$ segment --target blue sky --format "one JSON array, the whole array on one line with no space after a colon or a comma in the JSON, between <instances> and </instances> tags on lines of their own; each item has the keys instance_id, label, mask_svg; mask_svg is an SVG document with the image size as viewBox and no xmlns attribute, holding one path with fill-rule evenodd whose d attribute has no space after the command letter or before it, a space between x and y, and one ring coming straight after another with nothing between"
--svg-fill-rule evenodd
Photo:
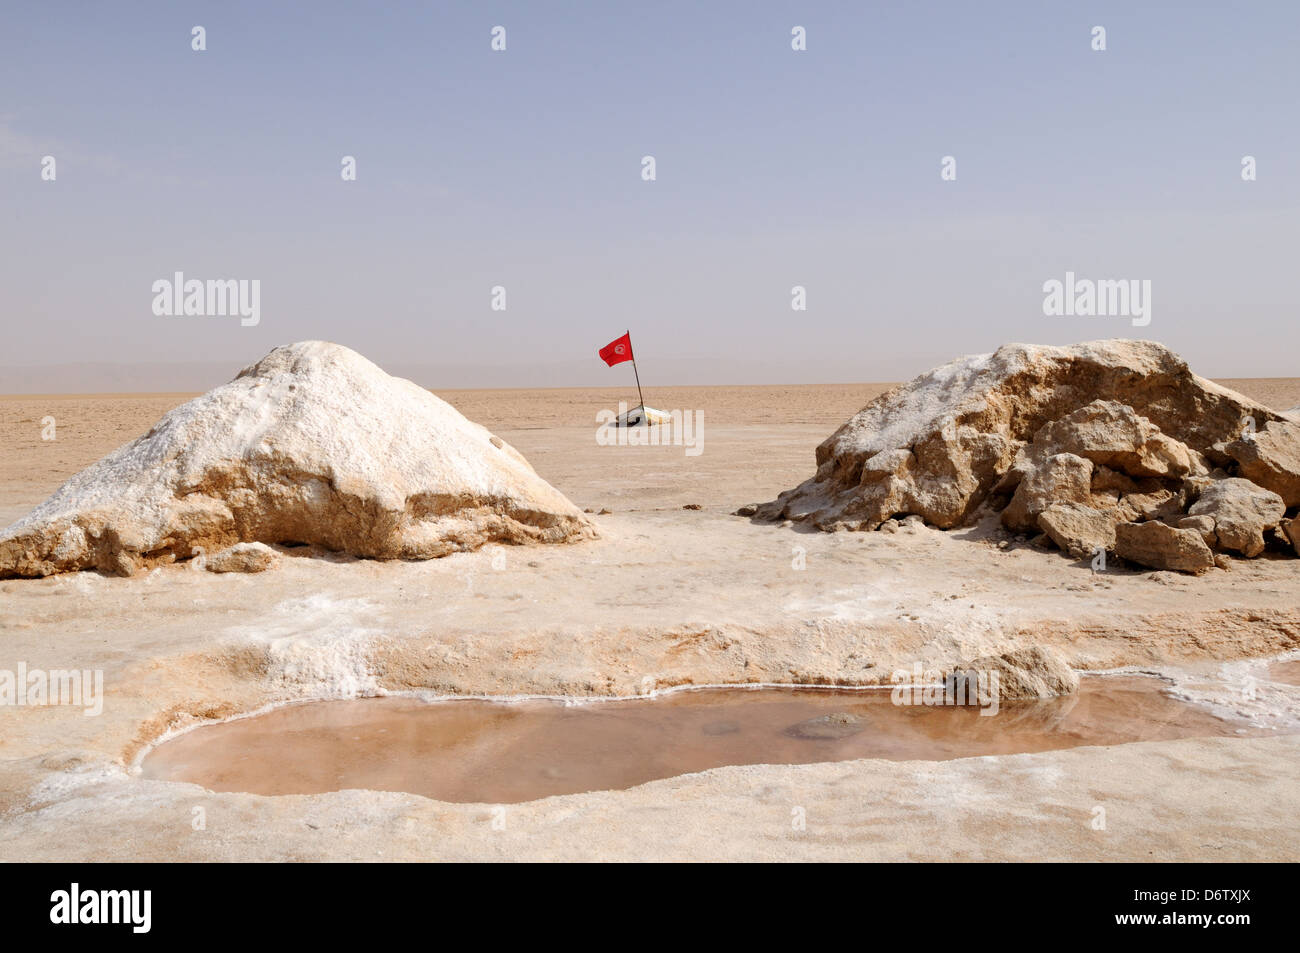
<instances>
[{"instance_id":1,"label":"blue sky","mask_svg":"<svg viewBox=\"0 0 1300 953\"><path fill-rule=\"evenodd\" d=\"M903 379L953 357L1015 340L1057 344L1119 335L1159 339L1214 377L1300 374L1293 260L1300 244L1299 3L984 3L900 1L874 3L60 3L6 7L0 14L0 275L8 366L100 361L252 361L277 344L311 337L338 340L382 363L483 366L483 386L538 383L527 368L581 361L573 384L607 380L594 349L631 326L643 366L684 367L702 384L714 358L752 382ZM1135 329L1123 318L1044 317L1042 283L1070 271L1089 277L1152 280L1152 324ZM152 314L151 282L181 270L187 277L260 279L263 311L257 328L224 317L168 318ZM808 311L790 310L790 287L807 287ZM940 181L941 156L957 157L957 181ZM1258 181L1241 181L1241 156L1257 157ZM357 181L340 180L341 156L357 157ZM492 286L507 287L507 311L489 309ZM790 50L792 26L807 28L807 52ZM640 159L655 155L658 180L641 181ZM507 51L490 50L490 29L506 27ZM45 154L57 158L57 181L40 181ZM1107 51L1090 49L1090 29L1106 27ZM207 51L189 48L194 24L206 28Z\"/></svg>"}]
</instances>

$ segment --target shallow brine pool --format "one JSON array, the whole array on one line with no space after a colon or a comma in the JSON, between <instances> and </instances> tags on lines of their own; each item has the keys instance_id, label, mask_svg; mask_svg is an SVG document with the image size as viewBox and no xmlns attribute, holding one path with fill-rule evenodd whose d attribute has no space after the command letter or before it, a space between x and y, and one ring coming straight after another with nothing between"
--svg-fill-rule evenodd
<instances>
[{"instance_id":1,"label":"shallow brine pool","mask_svg":"<svg viewBox=\"0 0 1300 953\"><path fill-rule=\"evenodd\" d=\"M1077 695L1041 701L1003 704L995 715L981 715L979 708L893 704L889 690L715 689L675 692L653 698L569 704L557 701L419 700L401 697L307 703L193 730L156 747L141 762L144 777L197 783L213 791L273 795L318 793L355 788L409 792L451 802L515 803L553 795L630 787L652 780L728 765L827 762L867 758L934 760L1193 737L1241 735L1245 728L1167 694L1161 681L1146 677L1084 677Z\"/></svg>"}]
</instances>

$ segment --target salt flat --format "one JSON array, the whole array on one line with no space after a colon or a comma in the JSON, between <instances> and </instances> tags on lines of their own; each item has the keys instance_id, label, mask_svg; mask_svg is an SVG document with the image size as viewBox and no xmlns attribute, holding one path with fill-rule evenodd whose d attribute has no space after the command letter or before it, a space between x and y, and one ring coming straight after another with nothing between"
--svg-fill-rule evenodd
<instances>
[{"instance_id":1,"label":"salt flat","mask_svg":"<svg viewBox=\"0 0 1300 953\"><path fill-rule=\"evenodd\" d=\"M571 545L488 548L428 562L373 562L290 548L280 569L257 576L218 576L175 565L126 580L89 574L0 582L0 664L103 670L108 698L98 718L68 707L0 708L0 859L727 858L816 859L1294 859L1299 853L1300 765L1297 760L1300 689L1268 680L1264 659L1300 650L1300 560L1264 557L1193 578L1130 569L1097 574L1058 553L1018 543L998 550L990 528L823 534L730 516L736 506L767 500L812 474L814 446L886 385L837 386L655 389L646 399L660 409L704 410L704 453L690 457L679 447L600 447L595 441L596 413L629 396L616 389L439 392L443 398L520 449L540 475L595 518L601 538ZM500 830L490 809L368 791L266 799L134 778L127 770L146 745L187 724L324 693L427 690L466 694L631 695L684 684L829 682L885 684L894 668L947 664L1027 642L1055 645L1079 668L1163 671L1184 694L1275 728L1278 737L1161 742L957 761L722 768L622 791L573 795L510 807ZM147 429L184 394L0 397L0 525L20 517L79 469ZM1220 382L1280 410L1300 404L1300 379ZM55 418L56 440L40 439L45 417ZM1096 806L1106 807L1106 831L1092 829ZM805 809L806 829L791 828L793 809Z\"/></svg>"}]
</instances>

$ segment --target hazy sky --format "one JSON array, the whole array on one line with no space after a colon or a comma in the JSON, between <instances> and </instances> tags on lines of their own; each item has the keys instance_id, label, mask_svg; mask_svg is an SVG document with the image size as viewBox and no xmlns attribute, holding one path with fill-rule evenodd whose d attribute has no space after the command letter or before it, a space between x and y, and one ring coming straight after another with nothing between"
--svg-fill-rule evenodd
<instances>
[{"instance_id":1,"label":"hazy sky","mask_svg":"<svg viewBox=\"0 0 1300 953\"><path fill-rule=\"evenodd\" d=\"M1 366L105 362L251 362L278 343L321 337L352 346L381 364L473 365L484 386L558 382L543 369L572 366L573 384L621 381L627 368L606 369L594 351L630 326L648 386L658 368L708 384L711 364L756 382L904 379L955 356L1018 341L1061 343L1115 336L1152 338L1177 349L1207 376L1300 375L1296 256L1300 246L1300 2L869 2L192 3L170 2L5 4L0 16L0 210ZM1085 278L1151 280L1151 325L1138 329L1125 317L1045 317L1043 283L1070 270ZM243 328L237 317L156 317L151 284L179 270L188 277L260 280L260 324ZM791 286L807 287L807 312L791 310ZM941 157L956 157L957 180L940 180ZM356 157L357 181L340 178L342 156ZM490 310L494 285L506 287L507 311ZM1241 180L1244 155L1256 157L1258 181ZM1106 52L1091 50L1093 26L1106 27ZM655 156L657 180L642 181L642 156ZM493 26L506 27L506 51L490 49ZM206 51L191 50L192 26L206 28ZM793 26L806 28L807 51L791 50ZM56 157L56 181L41 180L43 156Z\"/></svg>"}]
</instances>

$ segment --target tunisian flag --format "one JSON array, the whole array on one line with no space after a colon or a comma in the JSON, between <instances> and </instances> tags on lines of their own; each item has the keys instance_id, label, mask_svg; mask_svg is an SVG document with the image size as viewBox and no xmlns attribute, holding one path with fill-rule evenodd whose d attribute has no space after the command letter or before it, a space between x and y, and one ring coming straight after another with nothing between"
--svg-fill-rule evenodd
<instances>
[{"instance_id":1,"label":"tunisian flag","mask_svg":"<svg viewBox=\"0 0 1300 953\"><path fill-rule=\"evenodd\" d=\"M599 350L599 357L605 361L611 367L619 363L634 360L630 340L630 331Z\"/></svg>"}]
</instances>

